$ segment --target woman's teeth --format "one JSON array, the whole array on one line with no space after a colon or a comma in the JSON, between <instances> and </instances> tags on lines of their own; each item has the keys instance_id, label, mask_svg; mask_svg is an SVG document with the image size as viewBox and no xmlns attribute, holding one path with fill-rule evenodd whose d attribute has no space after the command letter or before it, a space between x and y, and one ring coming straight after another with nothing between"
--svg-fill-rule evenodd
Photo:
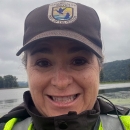
<instances>
[{"instance_id":1,"label":"woman's teeth","mask_svg":"<svg viewBox=\"0 0 130 130\"><path fill-rule=\"evenodd\" d=\"M71 95L73 96L60 97L52 96L51 98L54 102L61 103L67 103L71 102L75 100L77 96L75 95Z\"/></svg>"}]
</instances>

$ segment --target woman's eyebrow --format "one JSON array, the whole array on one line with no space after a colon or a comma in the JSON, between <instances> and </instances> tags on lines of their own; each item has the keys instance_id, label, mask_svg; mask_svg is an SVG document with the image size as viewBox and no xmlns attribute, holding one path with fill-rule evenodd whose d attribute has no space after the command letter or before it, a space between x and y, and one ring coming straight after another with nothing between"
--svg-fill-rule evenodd
<instances>
[{"instance_id":1,"label":"woman's eyebrow","mask_svg":"<svg viewBox=\"0 0 130 130\"><path fill-rule=\"evenodd\" d=\"M45 48L42 48L36 49L31 52L31 55L33 55L37 53L43 53L52 54L53 53L51 49L47 48L43 47Z\"/></svg>"},{"instance_id":2,"label":"woman's eyebrow","mask_svg":"<svg viewBox=\"0 0 130 130\"><path fill-rule=\"evenodd\" d=\"M80 51L84 51L89 52L89 49L83 46L79 46L81 47L78 46L77 47L73 47L68 50L68 53L75 53Z\"/></svg>"}]
</instances>

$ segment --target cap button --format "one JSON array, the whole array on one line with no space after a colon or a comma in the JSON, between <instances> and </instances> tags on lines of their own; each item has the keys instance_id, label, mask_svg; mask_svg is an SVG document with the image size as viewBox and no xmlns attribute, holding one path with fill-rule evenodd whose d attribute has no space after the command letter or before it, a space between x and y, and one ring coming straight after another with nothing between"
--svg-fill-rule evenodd
<instances>
[{"instance_id":1,"label":"cap button","mask_svg":"<svg viewBox=\"0 0 130 130\"><path fill-rule=\"evenodd\" d=\"M59 121L59 127L60 129L64 129L68 128L68 126L66 122L65 121L61 121L60 123Z\"/></svg>"}]
</instances>

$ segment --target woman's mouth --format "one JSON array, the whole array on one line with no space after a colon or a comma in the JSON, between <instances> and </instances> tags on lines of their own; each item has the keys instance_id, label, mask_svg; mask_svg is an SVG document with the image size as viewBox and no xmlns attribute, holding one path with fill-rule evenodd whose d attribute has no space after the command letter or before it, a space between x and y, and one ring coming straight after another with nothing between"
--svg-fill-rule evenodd
<instances>
[{"instance_id":1,"label":"woman's mouth","mask_svg":"<svg viewBox=\"0 0 130 130\"><path fill-rule=\"evenodd\" d=\"M73 94L75 95L65 96L52 96L48 95L49 99L51 99L51 101L57 104L61 105L65 105L69 104L73 102L78 98L79 94Z\"/></svg>"}]
</instances>

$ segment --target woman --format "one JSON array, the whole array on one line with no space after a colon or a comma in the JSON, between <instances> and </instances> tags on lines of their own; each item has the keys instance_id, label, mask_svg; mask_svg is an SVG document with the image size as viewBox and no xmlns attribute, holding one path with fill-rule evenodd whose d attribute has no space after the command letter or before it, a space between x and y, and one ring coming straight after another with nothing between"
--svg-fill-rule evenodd
<instances>
[{"instance_id":1,"label":"woman","mask_svg":"<svg viewBox=\"0 0 130 130\"><path fill-rule=\"evenodd\" d=\"M61 2L56 2L49 5L45 5L35 9L31 12L30 12L25 21L25 27L24 34L23 47L17 52L17 56L24 52L23 62L25 66L27 72L28 80L30 91L24 92L24 102L19 106L10 111L9 113L0 119L1 125L1 129L16 130L33 130L31 129L40 130L60 130L64 129L69 130L96 130L100 129L109 130L111 126L113 130L117 130L129 129L130 123L126 124L123 117L115 118L111 116L107 116L107 114L124 115L128 114L129 109L123 107L113 106L113 104L109 103L97 98L99 85L99 76L103 59L102 50L102 43L100 33L100 22L96 12L91 8L81 4L71 2L63 1L59 1ZM130 116L125 116L125 120L130 119ZM106 116L102 116L103 113Z\"/></svg>"}]
</instances>

